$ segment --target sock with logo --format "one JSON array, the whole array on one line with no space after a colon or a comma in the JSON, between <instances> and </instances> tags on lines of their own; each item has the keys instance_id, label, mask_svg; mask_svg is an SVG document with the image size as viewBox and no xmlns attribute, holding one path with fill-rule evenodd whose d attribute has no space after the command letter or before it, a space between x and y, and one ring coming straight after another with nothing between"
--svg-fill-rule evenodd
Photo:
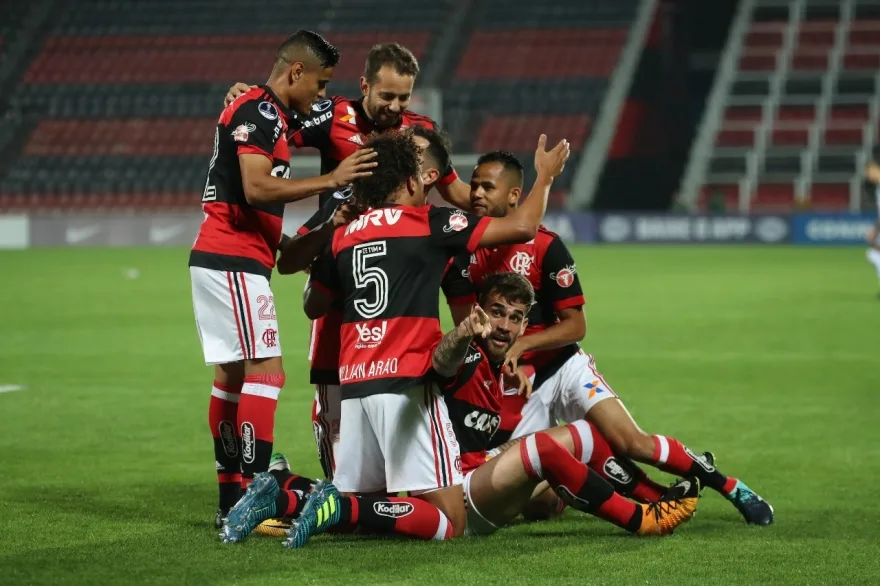
<instances>
[{"instance_id":1,"label":"sock with logo","mask_svg":"<svg viewBox=\"0 0 880 586\"><path fill-rule=\"evenodd\" d=\"M604 479L572 456L567 449L557 442L547 433L539 432L521 441L519 446L521 459L527 475L532 479L547 480L559 496L568 506L593 515L632 532L637 531L641 525L643 511L642 507L614 492L613 487Z\"/></svg>"},{"instance_id":2,"label":"sock with logo","mask_svg":"<svg viewBox=\"0 0 880 586\"><path fill-rule=\"evenodd\" d=\"M209 406L208 420L213 439L219 492L219 500L218 507L223 511L228 511L241 497L241 474L239 454L240 447L236 432L236 426L241 386L225 385L215 380L212 388Z\"/></svg>"},{"instance_id":3,"label":"sock with logo","mask_svg":"<svg viewBox=\"0 0 880 586\"><path fill-rule=\"evenodd\" d=\"M698 478L703 486L707 486L726 495L731 493L737 485L737 479L733 477L727 477L698 457L676 439L660 435L652 436L654 443L653 459L657 467L661 470L685 477L694 476Z\"/></svg>"},{"instance_id":4,"label":"sock with logo","mask_svg":"<svg viewBox=\"0 0 880 586\"><path fill-rule=\"evenodd\" d=\"M316 480L295 474L288 470L275 470L270 472L282 490L300 491L305 494L311 491L311 487L316 483Z\"/></svg>"},{"instance_id":5,"label":"sock with logo","mask_svg":"<svg viewBox=\"0 0 880 586\"><path fill-rule=\"evenodd\" d=\"M644 471L628 458L616 455L606 439L593 424L582 419L566 426L572 436L574 447L574 456L608 481L617 493L647 503L658 502L665 492L666 488L647 477Z\"/></svg>"},{"instance_id":6,"label":"sock with logo","mask_svg":"<svg viewBox=\"0 0 880 586\"><path fill-rule=\"evenodd\" d=\"M340 509L340 525L370 533L387 534L395 534L418 539L435 540L452 539L454 529L445 514L432 504L417 498L391 497L342 497Z\"/></svg>"},{"instance_id":7,"label":"sock with logo","mask_svg":"<svg viewBox=\"0 0 880 586\"><path fill-rule=\"evenodd\" d=\"M272 452L274 433L274 421L277 401L285 381L285 374L260 374L245 376L237 416L241 455L241 485L243 490L249 484L255 474L267 470Z\"/></svg>"}]
</instances>

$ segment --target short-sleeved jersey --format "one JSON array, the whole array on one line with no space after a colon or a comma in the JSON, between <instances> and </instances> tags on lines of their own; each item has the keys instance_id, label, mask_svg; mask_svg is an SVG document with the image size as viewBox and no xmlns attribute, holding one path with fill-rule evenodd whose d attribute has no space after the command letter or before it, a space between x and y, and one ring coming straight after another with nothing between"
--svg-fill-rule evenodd
<instances>
[{"instance_id":1,"label":"short-sleeved jersey","mask_svg":"<svg viewBox=\"0 0 880 586\"><path fill-rule=\"evenodd\" d=\"M310 368L310 383L317 385L339 385L339 379L338 371L340 348L340 341L339 337L343 314L341 300L335 299L326 314L312 322L309 352ZM333 193L331 198L297 231L299 235L305 234L323 224L332 217L338 207L350 199L352 191L348 188Z\"/></svg>"},{"instance_id":2,"label":"short-sleeved jersey","mask_svg":"<svg viewBox=\"0 0 880 586\"><path fill-rule=\"evenodd\" d=\"M250 205L245 198L238 157L244 154L254 154L264 156L272 162L272 176L288 178L290 174L290 151L285 137L292 114L268 87L262 86L250 90L228 105L220 115L215 132L213 156L210 160L207 179L202 198L202 205L205 216L190 255L189 265L212 269L253 273L270 278L282 232L283 204Z\"/></svg>"},{"instance_id":3,"label":"short-sleeved jersey","mask_svg":"<svg viewBox=\"0 0 880 586\"><path fill-rule=\"evenodd\" d=\"M501 400L500 365L493 365L482 348L474 341L471 345L461 366L455 376L450 379L440 379L446 405L456 438L459 442L461 454L462 472L466 473L486 462L486 453L501 422Z\"/></svg>"},{"instance_id":4,"label":"short-sleeved jersey","mask_svg":"<svg viewBox=\"0 0 880 586\"><path fill-rule=\"evenodd\" d=\"M474 292L488 274L511 271L525 276L535 288L536 300L528 315L528 327L524 335L539 332L558 322L557 312L563 309L582 306L585 302L575 263L566 246L557 235L541 227L534 239L524 244L507 245L491 249L481 249L470 255L460 256L453 261L443 280L443 290L449 304L469 303L475 300ZM574 344L555 350L525 353L519 362L532 365L537 369L559 362L560 355L570 356L577 352L578 346Z\"/></svg>"},{"instance_id":5,"label":"short-sleeved jersey","mask_svg":"<svg viewBox=\"0 0 880 586\"><path fill-rule=\"evenodd\" d=\"M321 173L325 174L334 170L340 162L363 146L369 135L378 129L363 110L362 98L350 99L339 96L334 96L319 102L312 107L311 116L294 126L289 143L297 148L312 147L319 150L321 159ZM397 128L420 126L431 129L436 129L437 125L431 118L406 110L402 114ZM457 174L451 164L440 181L441 184L448 184L457 179ZM320 195L319 202L322 206L332 195L332 191Z\"/></svg>"},{"instance_id":6,"label":"short-sleeved jersey","mask_svg":"<svg viewBox=\"0 0 880 586\"><path fill-rule=\"evenodd\" d=\"M449 259L457 254L474 252L490 220L449 208L397 206L391 204L367 210L345 227L334 234L331 251L318 259L313 267L311 286L343 301L343 320L340 335L339 377L343 398L361 397L377 394L398 392L424 382L432 362L432 352L442 337L438 312L440 285Z\"/></svg>"}]
</instances>

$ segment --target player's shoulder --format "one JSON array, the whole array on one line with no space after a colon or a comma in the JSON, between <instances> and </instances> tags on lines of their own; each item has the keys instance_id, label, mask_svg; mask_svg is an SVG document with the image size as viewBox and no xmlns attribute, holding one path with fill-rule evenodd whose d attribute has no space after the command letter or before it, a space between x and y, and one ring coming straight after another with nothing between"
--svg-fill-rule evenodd
<instances>
[{"instance_id":1,"label":"player's shoulder","mask_svg":"<svg viewBox=\"0 0 880 586\"><path fill-rule=\"evenodd\" d=\"M558 234L546 228L544 225L540 225L534 241L536 245L541 247L546 248L555 243L564 246L564 243Z\"/></svg>"},{"instance_id":2,"label":"player's shoulder","mask_svg":"<svg viewBox=\"0 0 880 586\"><path fill-rule=\"evenodd\" d=\"M438 126L434 120L427 116L413 112L409 110L405 110L402 115L403 124L409 126L420 126L432 130L437 130Z\"/></svg>"},{"instance_id":3,"label":"player's shoulder","mask_svg":"<svg viewBox=\"0 0 880 586\"><path fill-rule=\"evenodd\" d=\"M251 89L229 104L221 116L221 122L225 119L229 121L247 118L251 123L273 126L295 116L282 104L278 103L274 97L264 88L259 86Z\"/></svg>"}]
</instances>

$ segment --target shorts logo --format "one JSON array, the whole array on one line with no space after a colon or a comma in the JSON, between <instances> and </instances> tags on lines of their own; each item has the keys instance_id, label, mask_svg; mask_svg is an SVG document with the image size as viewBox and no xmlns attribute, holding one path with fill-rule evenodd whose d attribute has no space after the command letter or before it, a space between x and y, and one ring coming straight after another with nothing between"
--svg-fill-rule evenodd
<instances>
[{"instance_id":1,"label":"shorts logo","mask_svg":"<svg viewBox=\"0 0 880 586\"><path fill-rule=\"evenodd\" d=\"M572 264L555 273L550 273L549 277L556 281L557 285L563 288L568 288L573 284L576 272L576 265Z\"/></svg>"},{"instance_id":2,"label":"shorts logo","mask_svg":"<svg viewBox=\"0 0 880 586\"><path fill-rule=\"evenodd\" d=\"M715 472L715 468L706 461L704 457L695 455L689 448L685 447L684 450L695 462L705 470L710 473Z\"/></svg>"},{"instance_id":3,"label":"shorts logo","mask_svg":"<svg viewBox=\"0 0 880 586\"><path fill-rule=\"evenodd\" d=\"M462 468L461 457L460 455L456 455L454 462L454 466L457 472L460 473L462 472Z\"/></svg>"},{"instance_id":4,"label":"shorts logo","mask_svg":"<svg viewBox=\"0 0 880 586\"><path fill-rule=\"evenodd\" d=\"M374 512L378 515L391 518L401 518L411 514L414 510L414 506L410 503L375 502L373 505Z\"/></svg>"},{"instance_id":5,"label":"shorts logo","mask_svg":"<svg viewBox=\"0 0 880 586\"><path fill-rule=\"evenodd\" d=\"M455 232L459 232L468 227L468 220L464 213L459 210L454 210L449 217L448 225L442 229L446 233Z\"/></svg>"},{"instance_id":6,"label":"shorts logo","mask_svg":"<svg viewBox=\"0 0 880 586\"><path fill-rule=\"evenodd\" d=\"M262 341L267 348L277 347L277 330L269 328L264 331L262 335Z\"/></svg>"},{"instance_id":7,"label":"shorts logo","mask_svg":"<svg viewBox=\"0 0 880 586\"><path fill-rule=\"evenodd\" d=\"M621 484L627 484L631 482L632 476L616 461L614 457L609 457L604 463L603 468L607 476L615 480Z\"/></svg>"},{"instance_id":8,"label":"shorts logo","mask_svg":"<svg viewBox=\"0 0 880 586\"><path fill-rule=\"evenodd\" d=\"M249 422L245 422L241 424L242 446L242 458L245 463L253 463L255 458L255 434L253 425Z\"/></svg>"},{"instance_id":9,"label":"shorts logo","mask_svg":"<svg viewBox=\"0 0 880 586\"><path fill-rule=\"evenodd\" d=\"M274 104L267 101L262 101L258 106L258 110L263 117L270 120L274 120L278 118L278 112Z\"/></svg>"},{"instance_id":10,"label":"shorts logo","mask_svg":"<svg viewBox=\"0 0 880 586\"><path fill-rule=\"evenodd\" d=\"M598 394L606 391L600 386L600 382L598 379L594 379L594 380L584 385L584 388L588 389L589 394L587 398L592 399Z\"/></svg>"},{"instance_id":11,"label":"shorts logo","mask_svg":"<svg viewBox=\"0 0 880 586\"><path fill-rule=\"evenodd\" d=\"M231 133L234 141L243 143L247 141L249 137L249 133L256 131L256 126L251 123L248 123L237 126Z\"/></svg>"},{"instance_id":12,"label":"shorts logo","mask_svg":"<svg viewBox=\"0 0 880 586\"><path fill-rule=\"evenodd\" d=\"M529 276L531 267L534 262L534 258L526 252L519 251L509 261L511 270L523 276Z\"/></svg>"},{"instance_id":13,"label":"shorts logo","mask_svg":"<svg viewBox=\"0 0 880 586\"><path fill-rule=\"evenodd\" d=\"M218 426L219 437L221 440L225 454L229 457L234 458L238 456L238 446L233 423L227 420L221 420Z\"/></svg>"}]
</instances>

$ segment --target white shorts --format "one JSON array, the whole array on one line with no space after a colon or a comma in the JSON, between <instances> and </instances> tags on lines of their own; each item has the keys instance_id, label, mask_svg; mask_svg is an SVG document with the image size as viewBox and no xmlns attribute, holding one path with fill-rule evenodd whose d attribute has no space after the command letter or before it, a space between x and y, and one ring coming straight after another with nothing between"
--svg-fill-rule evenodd
<instances>
[{"instance_id":1,"label":"white shorts","mask_svg":"<svg viewBox=\"0 0 880 586\"><path fill-rule=\"evenodd\" d=\"M466 536L489 535L497 531L499 527L484 518L474 504L470 492L470 485L472 476L475 470L471 470L464 478L464 493L466 512L466 525L464 535Z\"/></svg>"},{"instance_id":2,"label":"white shorts","mask_svg":"<svg viewBox=\"0 0 880 586\"><path fill-rule=\"evenodd\" d=\"M523 407L521 420L513 432L511 439L522 437L565 423L570 423L583 418L592 407L599 402L617 396L595 368L595 361L592 355L586 354L581 350L563 364L561 368L536 389Z\"/></svg>"},{"instance_id":3,"label":"white shorts","mask_svg":"<svg viewBox=\"0 0 880 586\"><path fill-rule=\"evenodd\" d=\"M244 360L282 356L273 295L266 277L248 273L222 271L190 266L195 320L207 365L232 363Z\"/></svg>"},{"instance_id":4,"label":"white shorts","mask_svg":"<svg viewBox=\"0 0 880 586\"><path fill-rule=\"evenodd\" d=\"M338 451L341 409L341 387L337 385L316 385L315 399L313 413L313 425L319 460L326 478L333 479Z\"/></svg>"},{"instance_id":5,"label":"white shorts","mask_svg":"<svg viewBox=\"0 0 880 586\"><path fill-rule=\"evenodd\" d=\"M416 494L462 484L460 451L441 392L433 385L410 388L400 393L376 395L342 400L340 428L334 483L341 492L368 493L382 491L396 493L405 491Z\"/></svg>"}]
</instances>

